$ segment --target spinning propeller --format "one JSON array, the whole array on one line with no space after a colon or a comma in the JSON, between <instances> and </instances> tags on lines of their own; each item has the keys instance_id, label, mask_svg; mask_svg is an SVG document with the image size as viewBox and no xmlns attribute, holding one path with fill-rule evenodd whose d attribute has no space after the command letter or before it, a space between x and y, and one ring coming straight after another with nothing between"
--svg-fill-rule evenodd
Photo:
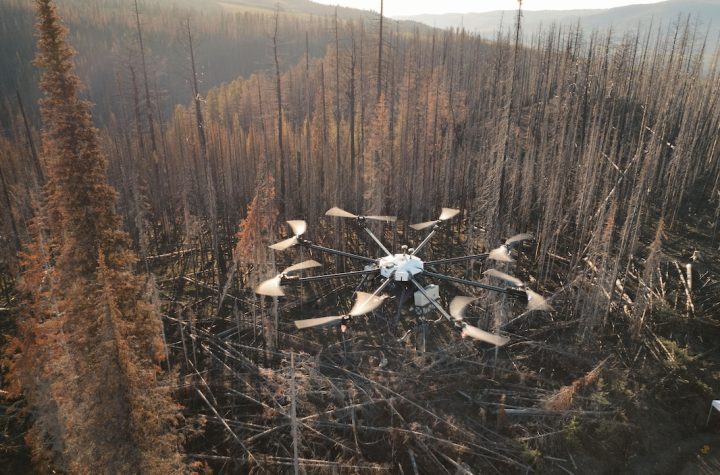
<instances>
[{"instance_id":1,"label":"spinning propeller","mask_svg":"<svg viewBox=\"0 0 720 475\"><path fill-rule=\"evenodd\" d=\"M474 326L468 324L463 321L465 310L470 303L477 298L462 296L457 296L450 302L449 312L453 319L462 326L462 337L467 336L471 338L493 344L497 346L502 346L510 342L509 338L482 330Z\"/></svg>"},{"instance_id":2,"label":"spinning propeller","mask_svg":"<svg viewBox=\"0 0 720 475\"><path fill-rule=\"evenodd\" d=\"M387 297L386 295L377 296L359 291L356 294L356 300L354 305L348 314L344 315L324 317L300 320L294 322L297 328L301 329L336 325L350 319L350 318L368 313L380 306Z\"/></svg>"},{"instance_id":3,"label":"spinning propeller","mask_svg":"<svg viewBox=\"0 0 720 475\"><path fill-rule=\"evenodd\" d=\"M287 222L291 228L294 236L269 246L271 249L278 250L284 250L289 248L299 243L299 237L306 231L307 227L306 221L302 220L291 220Z\"/></svg>"},{"instance_id":4,"label":"spinning propeller","mask_svg":"<svg viewBox=\"0 0 720 475\"><path fill-rule=\"evenodd\" d=\"M342 217L346 218L361 219L377 220L379 221L394 222L398 219L394 216L385 216L369 215L365 216L361 215L356 215L342 209L334 207L330 209L324 214L329 216Z\"/></svg>"},{"instance_id":5,"label":"spinning propeller","mask_svg":"<svg viewBox=\"0 0 720 475\"><path fill-rule=\"evenodd\" d=\"M502 262L513 262L514 260L510 255L510 250L512 249L524 241L533 239L533 235L526 233L519 233L507 239L504 244L490 251L487 258Z\"/></svg>"},{"instance_id":6,"label":"spinning propeller","mask_svg":"<svg viewBox=\"0 0 720 475\"><path fill-rule=\"evenodd\" d=\"M421 230L443 222L452 218L458 214L461 211L457 209L446 208L442 208L441 213L437 220L429 221L410 225L410 227L416 230Z\"/></svg>"},{"instance_id":7,"label":"spinning propeller","mask_svg":"<svg viewBox=\"0 0 720 475\"><path fill-rule=\"evenodd\" d=\"M502 272L495 269L489 269L484 272L485 275L497 278L506 282L512 286L526 293L528 301L528 310L549 311L553 309L542 296L527 288L526 284L519 279Z\"/></svg>"},{"instance_id":8,"label":"spinning propeller","mask_svg":"<svg viewBox=\"0 0 720 475\"><path fill-rule=\"evenodd\" d=\"M510 338L497 334L491 333L469 324L464 319L464 313L467 307L476 298L460 296L453 298L448 311L439 303L437 293L430 293L420 277L443 280L491 291L509 294L514 297L527 297L529 310L551 310L550 306L543 297L529 289L527 285L519 279L494 269L487 270L484 275L504 281L509 286L500 286L437 273L428 264L456 262L483 257L503 262L512 262L511 251L525 241L533 238L531 234L521 233L508 238L502 245L486 254L447 258L435 261L424 261L418 254L438 232L442 223L458 215L461 210L444 207L436 220L409 225L416 230L431 229L420 244L415 247L411 254L405 245L401 253L391 253L366 224L366 220L393 222L397 220L395 216L357 215L334 206L326 212L327 216L356 219L357 227L367 233L385 255L377 258L355 254L342 250L325 247L301 238L308 228L304 220L288 220L293 236L270 246L273 250L283 250L299 245L310 250L334 255L362 262L364 266L363 270L354 270L332 274L303 276L289 274L322 265L314 260L307 260L283 269L278 275L259 284L254 291L258 294L277 297L284 296L283 286L290 283L316 282L321 280L363 276L359 289L369 276L385 278L373 294L357 291L354 304L348 314L297 320L293 323L299 329L333 326L346 323L354 317L369 313L381 306L388 296L380 294L385 287L391 286L404 292L414 287L427 301L419 306L431 305L449 321L462 330L462 336L500 346L507 344Z\"/></svg>"},{"instance_id":9,"label":"spinning propeller","mask_svg":"<svg viewBox=\"0 0 720 475\"><path fill-rule=\"evenodd\" d=\"M278 275L261 283L256 287L255 291L257 294L269 296L284 296L285 294L281 287L283 278L286 278L286 274L311 268L321 266L321 264L314 260L307 260L286 268Z\"/></svg>"}]
</instances>

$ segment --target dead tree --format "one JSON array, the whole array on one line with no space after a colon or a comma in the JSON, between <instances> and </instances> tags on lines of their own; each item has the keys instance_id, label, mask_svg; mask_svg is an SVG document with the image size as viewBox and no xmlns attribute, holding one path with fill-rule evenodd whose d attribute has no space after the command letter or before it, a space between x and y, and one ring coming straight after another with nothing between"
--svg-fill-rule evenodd
<instances>
[{"instance_id":1,"label":"dead tree","mask_svg":"<svg viewBox=\"0 0 720 475\"><path fill-rule=\"evenodd\" d=\"M138 4L137 0L134 0L134 7L139 47L141 56L141 63L144 81L145 103L146 112L151 141L151 146L152 152L157 151L154 122L149 86L148 76L145 55L145 51L139 15Z\"/></svg>"}]
</instances>

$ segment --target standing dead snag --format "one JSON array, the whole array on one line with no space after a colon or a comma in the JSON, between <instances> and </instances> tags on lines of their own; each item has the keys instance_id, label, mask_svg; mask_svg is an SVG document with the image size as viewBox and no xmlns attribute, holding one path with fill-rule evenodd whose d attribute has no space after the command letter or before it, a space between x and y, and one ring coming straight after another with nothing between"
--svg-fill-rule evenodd
<instances>
[{"instance_id":1,"label":"standing dead snag","mask_svg":"<svg viewBox=\"0 0 720 475\"><path fill-rule=\"evenodd\" d=\"M283 143L283 118L282 99L281 78L280 71L277 48L278 37L279 9L279 5L277 11L276 9L273 38L273 51L275 70L275 89L277 105L277 129L279 174L280 180L280 209L284 214L286 193L285 180L285 151Z\"/></svg>"},{"instance_id":2,"label":"standing dead snag","mask_svg":"<svg viewBox=\"0 0 720 475\"><path fill-rule=\"evenodd\" d=\"M19 227L16 222L16 218L13 214L13 207L11 195L8 182L2 169L0 166L0 186L2 186L2 194L3 202L7 215L7 221L9 221L12 232L13 251L17 251L20 250L20 240ZM5 158L3 153L0 157L0 164L1 166Z\"/></svg>"},{"instance_id":3,"label":"standing dead snag","mask_svg":"<svg viewBox=\"0 0 720 475\"><path fill-rule=\"evenodd\" d=\"M367 133L367 142L365 146L366 157L364 157L363 184L364 182L363 198L368 214L382 214L385 205L384 201L390 193L391 167L388 149L392 148L392 138L389 134L391 130L388 126L389 108L385 98L382 94L374 109L374 115L372 124Z\"/></svg>"},{"instance_id":4,"label":"standing dead snag","mask_svg":"<svg viewBox=\"0 0 720 475\"><path fill-rule=\"evenodd\" d=\"M384 0L381 0L380 10L379 25L378 50L377 72L376 95L376 102L379 102L381 98L382 86L382 71L383 39L383 20Z\"/></svg>"},{"instance_id":5,"label":"standing dead snag","mask_svg":"<svg viewBox=\"0 0 720 475\"><path fill-rule=\"evenodd\" d=\"M65 41L66 32L50 0L37 0L38 55L36 63L44 69L41 80L42 154L47 170L47 219L38 217L33 230L33 241L28 247L21 286L28 304L20 322L21 331L12 356L11 373L16 392L24 393L32 415L32 428L27 438L38 463L45 463L58 470L81 473L177 473L185 470L177 448L179 440L173 429L181 416L170 395L170 380L158 367L163 358L160 312L144 292L144 281L132 272L136 260L115 210L116 192L107 184L106 163L92 122L89 103L79 98L80 80L73 74L72 51Z\"/></svg>"},{"instance_id":6,"label":"standing dead snag","mask_svg":"<svg viewBox=\"0 0 720 475\"><path fill-rule=\"evenodd\" d=\"M206 129L206 123L202 112L200 91L199 92L192 36L189 17L186 22L189 51L191 63L193 99L196 121L197 134L200 148L200 159L205 178L206 189L205 196L207 200L207 211L210 217L209 221L213 251L217 288L221 288L223 284L222 279L226 272L226 263L221 249L218 225L218 181L216 165L208 153Z\"/></svg>"},{"instance_id":7,"label":"standing dead snag","mask_svg":"<svg viewBox=\"0 0 720 475\"><path fill-rule=\"evenodd\" d=\"M138 4L137 0L134 0L134 12L135 12L138 41L141 57L141 61L144 83L145 102L146 112L151 141L152 152L156 152L157 148L153 115L152 110L152 104L150 96L148 76L145 55L145 49L142 35L142 31L139 14Z\"/></svg>"},{"instance_id":8,"label":"standing dead snag","mask_svg":"<svg viewBox=\"0 0 720 475\"><path fill-rule=\"evenodd\" d=\"M291 386L290 391L291 406L290 413L291 426L292 446L293 452L294 472L296 475L300 473L299 462L299 434L297 418L297 409L295 375L294 353L291 352L290 371L290 382Z\"/></svg>"}]
</instances>

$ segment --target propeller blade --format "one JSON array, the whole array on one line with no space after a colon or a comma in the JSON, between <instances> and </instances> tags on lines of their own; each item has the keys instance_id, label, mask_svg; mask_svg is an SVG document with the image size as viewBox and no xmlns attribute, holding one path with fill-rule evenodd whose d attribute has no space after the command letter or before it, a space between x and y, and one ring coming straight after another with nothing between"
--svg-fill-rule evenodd
<instances>
[{"instance_id":1,"label":"propeller blade","mask_svg":"<svg viewBox=\"0 0 720 475\"><path fill-rule=\"evenodd\" d=\"M501 245L501 246L490 251L487 258L501 262L515 262L510 256L509 250L506 245Z\"/></svg>"},{"instance_id":2,"label":"propeller blade","mask_svg":"<svg viewBox=\"0 0 720 475\"><path fill-rule=\"evenodd\" d=\"M516 287L524 287L523 282L519 279L502 272L495 269L489 269L484 272L484 275L486 275L500 279Z\"/></svg>"},{"instance_id":3,"label":"propeller blade","mask_svg":"<svg viewBox=\"0 0 720 475\"><path fill-rule=\"evenodd\" d=\"M545 311L551 311L552 307L548 304L544 297L533 291L528 289L525 290L528 298L528 310Z\"/></svg>"},{"instance_id":4,"label":"propeller blade","mask_svg":"<svg viewBox=\"0 0 720 475\"><path fill-rule=\"evenodd\" d=\"M293 265L284 269L282 272L284 274L292 272L321 266L322 264L314 260L307 260Z\"/></svg>"},{"instance_id":5,"label":"propeller blade","mask_svg":"<svg viewBox=\"0 0 720 475\"><path fill-rule=\"evenodd\" d=\"M442 207L442 211L440 215L439 220L446 220L450 219L458 214L460 211L459 209L443 208Z\"/></svg>"},{"instance_id":6,"label":"propeller blade","mask_svg":"<svg viewBox=\"0 0 720 475\"><path fill-rule=\"evenodd\" d=\"M459 321L463 320L464 316L464 312L466 308L472 301L477 299L473 297L461 296L454 297L449 306L449 313L455 320Z\"/></svg>"},{"instance_id":7,"label":"propeller blade","mask_svg":"<svg viewBox=\"0 0 720 475\"><path fill-rule=\"evenodd\" d=\"M513 246L523 241L529 240L533 240L533 235L528 233L520 233L513 236L512 236L505 241L505 244L509 246Z\"/></svg>"},{"instance_id":8,"label":"propeller blade","mask_svg":"<svg viewBox=\"0 0 720 475\"><path fill-rule=\"evenodd\" d=\"M297 236L303 235L307 228L307 223L303 220L290 220L286 222L291 228L294 235Z\"/></svg>"},{"instance_id":9,"label":"propeller blade","mask_svg":"<svg viewBox=\"0 0 720 475\"><path fill-rule=\"evenodd\" d=\"M255 293L262 295L279 297L280 296L284 296L285 294L282 289L280 284L281 278L278 274L278 276L260 283L255 289Z\"/></svg>"},{"instance_id":10,"label":"propeller blade","mask_svg":"<svg viewBox=\"0 0 720 475\"><path fill-rule=\"evenodd\" d=\"M503 346L509 342L509 338L487 332L476 327L467 324L463 326L462 333L463 337L467 336L471 338L493 344L497 346Z\"/></svg>"},{"instance_id":11,"label":"propeller blade","mask_svg":"<svg viewBox=\"0 0 720 475\"><path fill-rule=\"evenodd\" d=\"M409 226L413 229L418 230L422 230L432 226L436 224L438 220L434 220L432 221L424 222L422 223L412 224Z\"/></svg>"},{"instance_id":12,"label":"propeller blade","mask_svg":"<svg viewBox=\"0 0 720 475\"><path fill-rule=\"evenodd\" d=\"M299 329L311 328L316 327L329 326L341 323L345 316L331 316L329 317L324 317L298 320L294 322L295 326Z\"/></svg>"},{"instance_id":13,"label":"propeller blade","mask_svg":"<svg viewBox=\"0 0 720 475\"><path fill-rule=\"evenodd\" d=\"M356 302L355 304L349 313L349 316L359 316L371 312L382 304L386 296L374 296L368 293L358 291L356 294Z\"/></svg>"},{"instance_id":14,"label":"propeller blade","mask_svg":"<svg viewBox=\"0 0 720 475\"><path fill-rule=\"evenodd\" d=\"M297 236L292 237L274 244L269 246L271 249L280 251L285 250L297 244L298 240Z\"/></svg>"},{"instance_id":15,"label":"propeller blade","mask_svg":"<svg viewBox=\"0 0 720 475\"><path fill-rule=\"evenodd\" d=\"M325 214L329 216L343 217L348 218L357 218L358 216L341 209L336 207L332 207L334 208L329 209Z\"/></svg>"},{"instance_id":16,"label":"propeller blade","mask_svg":"<svg viewBox=\"0 0 720 475\"><path fill-rule=\"evenodd\" d=\"M376 220L390 222L395 222L398 218L394 216L381 216L371 215L369 216L364 216L364 218L372 220Z\"/></svg>"},{"instance_id":17,"label":"propeller blade","mask_svg":"<svg viewBox=\"0 0 720 475\"><path fill-rule=\"evenodd\" d=\"M425 229L434 225L441 221L447 220L457 215L461 211L457 209L446 208L442 208L440 216L437 220L429 221L410 225L410 227L416 230L420 230Z\"/></svg>"}]
</instances>

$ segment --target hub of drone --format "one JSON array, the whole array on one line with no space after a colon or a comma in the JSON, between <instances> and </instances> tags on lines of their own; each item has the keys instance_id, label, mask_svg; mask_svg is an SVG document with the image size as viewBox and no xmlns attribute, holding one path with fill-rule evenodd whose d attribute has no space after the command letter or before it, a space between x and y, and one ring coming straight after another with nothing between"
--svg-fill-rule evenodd
<instances>
[{"instance_id":1,"label":"hub of drone","mask_svg":"<svg viewBox=\"0 0 720 475\"><path fill-rule=\"evenodd\" d=\"M422 272L424 267L423 261L417 257L403 253L381 258L378 263L380 270L382 276L396 281L405 282L409 281L416 275Z\"/></svg>"}]
</instances>

